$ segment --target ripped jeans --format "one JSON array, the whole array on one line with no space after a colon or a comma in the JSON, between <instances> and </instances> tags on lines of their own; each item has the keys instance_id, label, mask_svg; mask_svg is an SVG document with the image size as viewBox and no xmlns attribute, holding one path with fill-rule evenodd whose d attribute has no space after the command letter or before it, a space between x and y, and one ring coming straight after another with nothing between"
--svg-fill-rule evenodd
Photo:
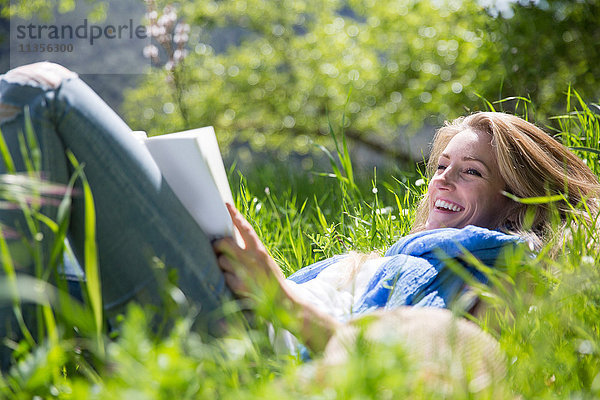
<instances>
[{"instance_id":1,"label":"ripped jeans","mask_svg":"<svg viewBox=\"0 0 600 400\"><path fill-rule=\"evenodd\" d=\"M14 160L17 171L25 171L26 164L20 154L18 137L25 127L24 108L28 107L31 121L41 152L42 177L49 182L64 184L68 182L74 170L65 153L69 149L83 167L92 191L95 204L97 247L104 309L108 316L121 312L125 304L132 300L161 305L161 285L154 272L153 260L160 259L168 269L176 271L177 285L189 300L200 307L200 319L216 310L229 295L210 243L203 231L193 220L163 179L159 170L143 144L131 133L131 129L74 73L58 65L49 63L37 63L12 70L0 77L0 128ZM68 236L77 259L83 260L85 225L83 196L80 189L73 199ZM0 208L0 223L9 230L19 232L23 227L23 217L19 211ZM0 309L0 336L5 338L12 315L11 307L5 303ZM56 218L57 207L50 206L44 208L50 218ZM18 265L20 272L32 274L31 265ZM6 173L4 159L0 164L0 173ZM51 242L52 237L44 237L44 241Z\"/></svg>"}]
</instances>

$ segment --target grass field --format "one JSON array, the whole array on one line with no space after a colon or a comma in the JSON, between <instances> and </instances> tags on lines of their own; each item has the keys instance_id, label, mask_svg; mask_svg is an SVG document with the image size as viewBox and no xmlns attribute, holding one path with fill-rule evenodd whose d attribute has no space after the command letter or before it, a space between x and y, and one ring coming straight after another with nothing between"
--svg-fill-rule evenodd
<instances>
[{"instance_id":1,"label":"grass field","mask_svg":"<svg viewBox=\"0 0 600 400\"><path fill-rule=\"evenodd\" d=\"M318 356L306 364L294 357L275 354L267 336L267 323L285 320L276 304L262 303L249 320L240 317L235 301L224 305L225 314L231 315L230 330L226 337L210 338L192 329L195 308L177 296L176 286L165 286L165 294L173 299L166 316L175 321L167 333L158 336L150 327L154 312L134 305L120 319L120 329L107 334L102 313L93 242L93 206L88 202L89 244L85 267L87 275L86 302L79 305L42 282L61 255L54 252L50 260L37 259L38 281L33 284L15 273L6 241L0 234L0 252L4 260L3 299L19 315L21 297L39 303L39 334L14 344L16 362L0 379L0 395L5 398L98 398L159 399L234 398L390 399L395 398L600 398L600 262L598 229L579 219L568 225L568 238L557 252L551 243L531 258L518 251L510 258L506 269L487 272L494 286L475 285L475 289L489 309L485 317L474 321L496 338L506 356L506 376L490 385L480 385L451 365L442 381L423 373L402 345L364 345L360 340L345 364L325 368ZM232 170L231 176L237 208L243 212L287 275L320 259L354 250L382 252L410 229L415 203L426 187L419 171L376 171L357 177L339 131L337 149L332 139L332 168L325 174L298 175L278 165L244 177ZM567 99L567 112L553 122L560 139L582 157L595 173L599 174L600 118L572 93ZM2 198L19 202L25 209L33 236L45 225L56 231L58 244L64 233L69 197L65 195L64 210L58 221L45 221L38 206L19 197L19 189L43 193L43 188L6 180L1 185ZM33 243L30 250L41 255L40 243ZM526 101L522 100L521 113L527 113Z\"/></svg>"}]
</instances>

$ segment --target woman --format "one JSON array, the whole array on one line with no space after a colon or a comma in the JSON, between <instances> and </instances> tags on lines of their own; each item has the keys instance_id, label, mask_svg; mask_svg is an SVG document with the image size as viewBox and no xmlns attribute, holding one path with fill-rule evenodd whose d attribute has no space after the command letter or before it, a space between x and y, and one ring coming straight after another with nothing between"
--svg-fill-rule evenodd
<instances>
[{"instance_id":1,"label":"woman","mask_svg":"<svg viewBox=\"0 0 600 400\"><path fill-rule=\"evenodd\" d=\"M598 197L600 190L598 179L581 160L534 125L515 116L492 112L482 112L458 119L440 129L435 136L427 169L430 178L428 191L418 207L413 233L442 228L464 228L471 225L512 234L517 236L499 235L495 238L500 246L513 239L522 238L528 240L531 247L538 247L549 240L555 233L551 231L550 214L552 207L558 210L564 223L567 213L580 212L589 223L598 213ZM316 301L307 302L304 294L285 280L276 264L269 256L249 224L230 206L233 221L246 241L246 249L241 249L229 238L214 244L228 286L238 295L248 295L256 285L249 285L247 280L258 277L265 281L276 281L281 288L279 303L287 306L299 322L290 324L286 327L300 337L315 351L323 350L331 337L343 324L329 313L323 312L324 306ZM512 200L513 195L520 198L537 197L564 194L563 200L533 207ZM486 231L469 232L469 240L475 235L488 235ZM535 212L528 226L524 226L529 211ZM449 304L428 302L424 305L444 307ZM385 302L377 304L382 307L389 306L391 292ZM434 246L444 246L443 242L434 237ZM428 291L439 290L439 286L427 286ZM458 233L452 233L451 240L459 240ZM590 213L574 210L583 210L584 202ZM494 265L495 253L488 265ZM456 288L449 296L457 296ZM471 252L475 248L464 246Z\"/></svg>"},{"instance_id":2,"label":"woman","mask_svg":"<svg viewBox=\"0 0 600 400\"><path fill-rule=\"evenodd\" d=\"M438 167L443 151L454 136L466 129L488 133L491 137L492 149L499 174L505 186L502 190L519 198L538 197L563 193L567 199L556 202L539 204L536 208L532 222L526 228L525 221L527 212L532 208L526 204L500 199L506 206L496 227L504 231L526 237L535 243L536 247L549 240L551 235L549 213L553 208L559 211L563 220L568 213L574 212L573 208L585 201L594 217L598 211L597 197L599 193L598 179L582 161L565 147L534 125L515 116L501 113L478 113L464 118L460 118L440 129L435 137L428 166L428 175L434 176ZM413 231L426 229L431 197L429 193L422 201L418 209Z\"/></svg>"},{"instance_id":3,"label":"woman","mask_svg":"<svg viewBox=\"0 0 600 400\"><path fill-rule=\"evenodd\" d=\"M246 295L252 292L253 281L274 285L277 298L295 316L287 328L318 352L344 323L324 312L293 290L247 221L229 205L230 213L245 242L245 248L238 247L233 240L225 239L213 244L218 261L208 240L164 182L157 167L145 148L131 134L130 128L73 73L55 64L39 63L11 70L0 78L0 126L18 171L25 171L26 161L20 156L19 133L25 125L24 108L28 108L41 153L41 170L49 181L67 184L74 169L64 153L69 149L82 165L93 192L97 218L96 235L105 312L109 318L122 310L130 300L160 305L163 281L152 267L156 260L177 272L177 284L189 300L201 307L200 318L209 328L222 301L231 297L225 283L237 294ZM417 271L420 276L431 275L430 283L406 297L400 290L401 304L412 301L444 307L460 289L460 281L454 279L449 287L437 284L444 264L435 253L441 235L452 258L460 256L455 241L456 231L436 228L461 228L458 234L492 264L504 244L517 238L490 229L519 233L525 231L541 243L548 233L548 212L539 208L531 230L524 226L526 209L503 195L502 190L524 198L569 190L561 211L598 195L598 181L585 165L559 144L525 121L505 114L483 113L467 117L441 129L437 134L429 166L432 175L428 195L421 204L413 234L392 248L400 254L389 255L390 264L376 265L405 278L406 288L411 288L411 272ZM73 202L69 236L76 254L81 257L84 246L84 206L82 197L76 197ZM21 215L13 210L0 210L0 219L4 227L24 226ZM7 335L13 322L10 306L0 309L2 336ZM385 288L374 286L375 298L366 297L363 310L372 312ZM400 268L397 260L416 262L420 269ZM44 234L47 256L54 234L48 230ZM45 204L45 213L54 219L58 210L51 204ZM32 273L31 265L22 259L20 267L24 273ZM321 265L306 269L314 275L325 268ZM425 241L430 246L426 252L415 253ZM596 213L598 204L590 200L587 204Z\"/></svg>"}]
</instances>

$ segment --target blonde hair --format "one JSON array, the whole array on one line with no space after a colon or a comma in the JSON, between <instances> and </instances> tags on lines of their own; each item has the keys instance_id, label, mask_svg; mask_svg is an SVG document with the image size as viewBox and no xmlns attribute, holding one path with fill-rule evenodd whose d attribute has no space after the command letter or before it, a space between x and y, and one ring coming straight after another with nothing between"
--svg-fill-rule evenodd
<instances>
[{"instance_id":1,"label":"blonde hair","mask_svg":"<svg viewBox=\"0 0 600 400\"><path fill-rule=\"evenodd\" d=\"M512 201L510 207L504 211L502 222L496 227L508 232L519 234L533 240L537 246L544 242L550 232L550 218L552 209L557 210L564 223L567 213L572 213L585 202L591 214L587 219L598 214L598 197L600 190L598 178L587 166L584 162L556 140L531 123L513 115L496 112L480 112L468 116L459 118L439 129L434 138L430 157L427 166L427 174L430 178L435 173L439 157L451 139L458 133L468 129L478 132L485 132L491 135L493 147L501 176L506 184L505 191L521 198L563 194L567 201L560 201L536 205L535 214L529 227L525 227L525 218L528 211L528 205ZM418 207L412 231L424 230L429 212L428 196L425 195Z\"/></svg>"}]
</instances>

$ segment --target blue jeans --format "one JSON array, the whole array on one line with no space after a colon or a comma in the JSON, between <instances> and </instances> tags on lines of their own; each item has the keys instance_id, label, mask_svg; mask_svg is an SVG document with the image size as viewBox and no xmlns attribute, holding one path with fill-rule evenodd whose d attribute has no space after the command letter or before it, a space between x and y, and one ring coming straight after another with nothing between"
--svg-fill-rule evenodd
<instances>
[{"instance_id":1,"label":"blue jeans","mask_svg":"<svg viewBox=\"0 0 600 400\"><path fill-rule=\"evenodd\" d=\"M85 165L84 171L92 190L96 209L96 232L104 309L109 315L121 311L126 303L133 300L160 305L161 288L153 269L153 260L157 257L169 268L177 271L177 285L190 300L201 307L201 314L205 316L218 309L224 298L230 295L218 266L209 239L184 208L167 184L144 145L131 133L131 129L82 81L71 72L55 64L40 63L11 71L0 78L0 128L15 160L17 170L24 171L25 166L19 152L18 133L24 130L24 107L28 105L32 124L40 147L43 177L50 182L66 184L74 171L65 154L67 149L73 152L78 162ZM84 199L79 195L74 198L69 229L69 236L73 249L79 260L83 260L84 226ZM22 219L15 210L0 210L0 223L17 229ZM0 315L4 321L11 313L7 307ZM54 218L56 207L51 207L46 211ZM0 174L5 172L3 161L0 166Z\"/></svg>"}]
</instances>

